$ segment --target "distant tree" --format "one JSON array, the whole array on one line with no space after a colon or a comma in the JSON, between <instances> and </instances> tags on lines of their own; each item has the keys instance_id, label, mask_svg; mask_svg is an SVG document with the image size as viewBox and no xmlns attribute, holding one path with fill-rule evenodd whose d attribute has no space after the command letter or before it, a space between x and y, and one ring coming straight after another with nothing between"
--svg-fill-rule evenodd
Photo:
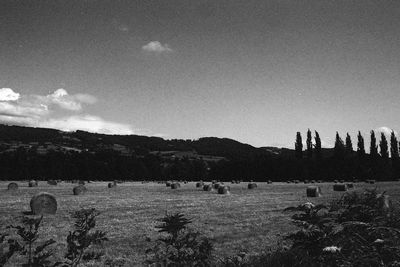
<instances>
[{"instance_id":1,"label":"distant tree","mask_svg":"<svg viewBox=\"0 0 400 267\"><path fill-rule=\"evenodd\" d=\"M299 132L297 132L295 146L295 154L296 158L301 159L302 157L302 151L303 147L301 133Z\"/></svg>"},{"instance_id":2,"label":"distant tree","mask_svg":"<svg viewBox=\"0 0 400 267\"><path fill-rule=\"evenodd\" d=\"M318 132L316 130L315 133L315 154L317 159L320 159L322 157L322 153L321 140Z\"/></svg>"},{"instance_id":3,"label":"distant tree","mask_svg":"<svg viewBox=\"0 0 400 267\"><path fill-rule=\"evenodd\" d=\"M394 131L391 132L390 142L391 146L390 145L391 158L395 160L397 160L399 157L399 150L397 138L395 135Z\"/></svg>"},{"instance_id":4,"label":"distant tree","mask_svg":"<svg viewBox=\"0 0 400 267\"><path fill-rule=\"evenodd\" d=\"M389 158L388 145L388 143L385 135L382 131L381 136L380 145L379 143L381 157L384 159L388 159Z\"/></svg>"},{"instance_id":5,"label":"distant tree","mask_svg":"<svg viewBox=\"0 0 400 267\"><path fill-rule=\"evenodd\" d=\"M362 136L360 131L359 130L358 135L357 152L359 156L361 156L365 155L365 147L364 140L363 136Z\"/></svg>"},{"instance_id":6,"label":"distant tree","mask_svg":"<svg viewBox=\"0 0 400 267\"><path fill-rule=\"evenodd\" d=\"M336 137L335 142L334 153L335 157L339 158L343 158L344 157L345 147L343 141L339 135L337 131L336 133Z\"/></svg>"},{"instance_id":7,"label":"distant tree","mask_svg":"<svg viewBox=\"0 0 400 267\"><path fill-rule=\"evenodd\" d=\"M350 135L348 134L350 133L347 133L345 141L345 149L347 154L351 154L353 151L353 147Z\"/></svg>"},{"instance_id":8,"label":"distant tree","mask_svg":"<svg viewBox=\"0 0 400 267\"><path fill-rule=\"evenodd\" d=\"M311 159L312 157L312 151L313 153L312 148L312 135L310 129L308 129L307 134L306 147L307 145L307 158Z\"/></svg>"},{"instance_id":9,"label":"distant tree","mask_svg":"<svg viewBox=\"0 0 400 267\"><path fill-rule=\"evenodd\" d=\"M375 134L373 130L371 132L370 150L370 155L372 158L376 158L378 156L378 152L377 147Z\"/></svg>"}]
</instances>

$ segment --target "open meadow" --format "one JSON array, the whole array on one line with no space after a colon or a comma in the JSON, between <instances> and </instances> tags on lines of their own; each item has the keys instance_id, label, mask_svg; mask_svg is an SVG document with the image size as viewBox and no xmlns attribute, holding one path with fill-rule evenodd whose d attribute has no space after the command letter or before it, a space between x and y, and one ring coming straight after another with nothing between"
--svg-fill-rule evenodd
<instances>
[{"instance_id":1,"label":"open meadow","mask_svg":"<svg viewBox=\"0 0 400 267\"><path fill-rule=\"evenodd\" d=\"M155 226L159 224L158 219L162 218L166 212L171 213L181 212L194 221L189 227L196 230L209 237L215 246L217 258L239 253L256 254L277 243L281 236L296 229L290 220L290 213L283 212L284 208L298 205L305 202L324 203L341 196L344 192L333 192L333 183L319 183L323 195L318 198L306 198L306 189L309 184L259 183L256 189L249 190L246 183L236 184L224 183L232 188L229 195L220 195L215 192L207 192L195 187L195 182L182 183L180 188L174 190L164 184L133 182L126 182L111 188L107 188L107 182L94 182L86 184L88 191L85 195L73 195L72 189L76 184L62 182L55 186L50 185L43 181L39 181L39 186L30 188L27 181L18 182L19 189L15 191L7 191L8 182L4 181L0 183L0 212L1 228L18 222L17 218L25 211L30 211L29 203L33 195L40 192L49 192L57 198L58 208L56 215L45 215L42 224L41 238L52 238L57 241L58 251L65 251L66 236L72 228L73 220L70 216L70 212L85 208L95 208L102 213L97 220L96 229L106 231L109 239L104 248L105 254L102 263L107 259L122 259L127 267L142 265L145 255L145 251L159 235ZM395 204L400 200L400 182L380 182L375 184L356 183L354 190L377 187L379 191L386 191Z\"/></svg>"}]
</instances>

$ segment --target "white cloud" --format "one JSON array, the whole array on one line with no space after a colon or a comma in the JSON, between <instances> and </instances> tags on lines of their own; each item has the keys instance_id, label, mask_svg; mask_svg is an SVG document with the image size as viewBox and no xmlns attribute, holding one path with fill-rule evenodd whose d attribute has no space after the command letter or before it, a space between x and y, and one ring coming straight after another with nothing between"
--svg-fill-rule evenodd
<instances>
[{"instance_id":1,"label":"white cloud","mask_svg":"<svg viewBox=\"0 0 400 267\"><path fill-rule=\"evenodd\" d=\"M83 130L91 132L110 134L134 134L130 125L105 120L98 116L75 114L82 109L82 104L94 104L97 100L94 96L86 94L77 94L71 95L64 89L59 89L48 95L22 95L15 93L12 89L4 90L9 88L0 89L0 123L15 125L38 127L54 128L67 131ZM76 112L70 116L65 115L60 118L55 117L55 108Z\"/></svg>"},{"instance_id":2,"label":"white cloud","mask_svg":"<svg viewBox=\"0 0 400 267\"><path fill-rule=\"evenodd\" d=\"M44 121L40 122L39 126L49 128L56 128L65 131L69 131L82 130L92 132L108 134L133 134L133 131L130 125L126 124L119 123L106 121L101 118L97 116L87 115L77 115L73 116L51 119Z\"/></svg>"},{"instance_id":3,"label":"white cloud","mask_svg":"<svg viewBox=\"0 0 400 267\"><path fill-rule=\"evenodd\" d=\"M82 103L91 104L95 103L97 100L94 96L86 94L82 94L70 95L68 93L65 89L60 88L51 94L47 95L45 100L42 96L38 96L43 102L47 102L47 104L53 104L57 105L62 108L68 110L77 111L82 109Z\"/></svg>"},{"instance_id":4,"label":"white cloud","mask_svg":"<svg viewBox=\"0 0 400 267\"><path fill-rule=\"evenodd\" d=\"M375 129L374 130L375 134L379 139L382 132L383 134L384 132L384 134L387 138L391 138L390 137L392 130L392 129L388 128L390 127L383 126ZM397 132L393 130L397 138L398 134Z\"/></svg>"},{"instance_id":5,"label":"white cloud","mask_svg":"<svg viewBox=\"0 0 400 267\"><path fill-rule=\"evenodd\" d=\"M19 99L20 98L20 94L15 92L10 88L0 88L0 101L15 101Z\"/></svg>"},{"instance_id":6,"label":"white cloud","mask_svg":"<svg viewBox=\"0 0 400 267\"><path fill-rule=\"evenodd\" d=\"M172 49L167 45L169 44L162 44L158 41L152 41L142 47L143 50L149 52L154 52L158 53L165 52L172 52Z\"/></svg>"}]
</instances>

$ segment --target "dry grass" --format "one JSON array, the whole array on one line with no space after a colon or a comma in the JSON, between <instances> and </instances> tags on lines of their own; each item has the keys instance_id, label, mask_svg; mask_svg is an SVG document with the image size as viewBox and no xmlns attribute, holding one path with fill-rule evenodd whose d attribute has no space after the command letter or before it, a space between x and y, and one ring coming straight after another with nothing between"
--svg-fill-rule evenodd
<instances>
[{"instance_id":1,"label":"dry grass","mask_svg":"<svg viewBox=\"0 0 400 267\"><path fill-rule=\"evenodd\" d=\"M14 223L16 217L21 216L21 212L30 210L29 203L32 196L40 192L47 192L56 196L58 203L57 215L45 215L43 222L42 238L52 238L58 241L61 252L65 250L65 238L73 223L68 213L83 208L95 208L102 212L98 219L97 228L106 232L110 240L105 248L106 254L105 258L116 259L123 259L127 266L141 265L144 258L146 248L150 246L146 239L156 240L158 234L154 226L158 224L157 219L162 218L166 211L173 213L180 212L193 219L193 228L197 228L214 242L217 256L221 257L234 254L242 251L255 255L264 249L260 244L273 246L281 235L295 229L290 222L289 214L282 213L282 209L309 201L320 203L342 196L343 192L333 192L332 187L333 183L318 184L322 191L322 198L306 198L306 184L266 183L258 183L257 189L247 190L247 183L237 184L231 184L231 195L221 195L216 192L206 192L201 188L196 188L195 183L182 184L181 188L173 190L163 184L132 182L121 184L111 190L107 187L108 182L98 182L87 184L88 192L83 195L73 196L72 189L76 184L64 183L52 186L41 180L38 187L29 188L27 181L19 182L19 189L15 191L7 191L8 181L0 182L0 218L2 226ZM395 182L371 184L361 183L355 184L355 190L377 187L381 191L386 191L394 201L400 200L400 182Z\"/></svg>"}]
</instances>

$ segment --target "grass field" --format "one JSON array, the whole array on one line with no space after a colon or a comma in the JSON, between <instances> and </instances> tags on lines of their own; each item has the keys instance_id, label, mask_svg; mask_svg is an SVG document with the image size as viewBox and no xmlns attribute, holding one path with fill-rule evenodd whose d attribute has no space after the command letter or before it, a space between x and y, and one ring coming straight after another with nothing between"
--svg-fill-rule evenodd
<instances>
[{"instance_id":1,"label":"grass field","mask_svg":"<svg viewBox=\"0 0 400 267\"><path fill-rule=\"evenodd\" d=\"M229 184L231 191L231 195L219 195L215 192L205 192L201 189L196 188L194 182L184 183L180 189L173 190L163 184L132 182L123 183L114 188L107 188L107 182L94 182L86 185L88 189L87 194L76 196L72 195L72 188L77 184L65 183L60 183L56 186L49 185L42 180L37 188L28 188L28 182L18 182L19 188L16 192L7 191L7 182L0 182L0 218L2 227L17 222L16 218L21 216L21 212L30 210L29 203L32 196L39 192L49 192L56 196L58 203L58 210L56 215L48 215L44 217L41 237L55 239L58 244L59 251L65 251L65 239L74 222L68 213L83 208L95 208L102 212L97 221L97 229L106 231L109 239L105 247L105 259L124 259L126 266L137 266L143 263L146 248L151 247L148 239L155 240L158 236L155 226L159 224L157 220L165 215L166 210L170 213L181 212L194 221L191 227L197 229L211 239L215 245L217 258L242 252L250 254L256 254L262 252L266 247L275 245L279 237L295 229L290 220L290 215L281 211L285 208L309 201L316 203L322 203L341 196L344 192L333 192L331 183L324 183L320 184L323 194L320 198L307 198L305 192L307 184L265 183L258 183L258 188L251 190L247 190L247 183L235 184ZM384 182L375 184L357 183L354 190L360 190L377 187L379 191L386 191L396 204L400 199L400 182ZM92 265L98 266L98 262Z\"/></svg>"}]
</instances>

